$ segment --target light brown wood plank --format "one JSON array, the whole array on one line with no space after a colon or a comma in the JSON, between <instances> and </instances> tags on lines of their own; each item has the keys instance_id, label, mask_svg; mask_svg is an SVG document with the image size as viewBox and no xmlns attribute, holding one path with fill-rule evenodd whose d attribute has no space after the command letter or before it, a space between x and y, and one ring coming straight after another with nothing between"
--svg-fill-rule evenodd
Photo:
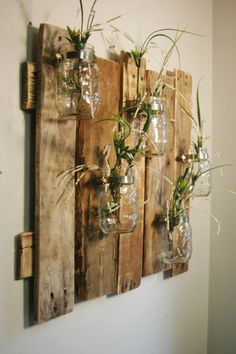
<instances>
[{"instance_id":1,"label":"light brown wood plank","mask_svg":"<svg viewBox=\"0 0 236 354\"><path fill-rule=\"evenodd\" d=\"M21 232L17 237L17 268L16 275L17 279L23 279L28 278L33 276L33 233L31 232Z\"/></svg>"},{"instance_id":2,"label":"light brown wood plank","mask_svg":"<svg viewBox=\"0 0 236 354\"><path fill-rule=\"evenodd\" d=\"M175 116L175 139L174 150L175 158L182 155L186 151L191 148L191 130L192 124L191 120L187 114L181 109L179 102L186 107L186 101L191 108L192 90L192 78L190 74L181 70L175 70L175 85L176 89ZM172 266L172 275L174 276L182 273L188 271L188 263L183 264L176 264ZM183 170L184 165L180 162L175 161L175 181Z\"/></svg>"},{"instance_id":3,"label":"light brown wood plank","mask_svg":"<svg viewBox=\"0 0 236 354\"><path fill-rule=\"evenodd\" d=\"M138 222L135 230L131 233L121 234L119 235L118 268L118 272L117 293L122 293L133 289L139 286L141 282L142 273L143 243L144 208L144 187L145 165L145 160L143 156L138 156L135 163L137 184L138 204ZM129 53L122 52L121 55L121 75L122 79L121 88L123 105L126 105L127 101L131 101L136 99L137 79L137 69L134 62ZM142 95L145 91L146 85L145 72L146 64L145 60L142 60L140 71L139 91Z\"/></svg>"},{"instance_id":4,"label":"light brown wood plank","mask_svg":"<svg viewBox=\"0 0 236 354\"><path fill-rule=\"evenodd\" d=\"M174 175L174 153L173 149L174 143L174 112L175 96L174 85L174 78L168 75L165 79L169 87L166 87L163 92L163 97L165 100L165 108L167 120L168 143L167 150L164 156L150 156L146 158L146 165L145 188L146 194L144 240L143 273L144 276L156 273L170 268L166 266L161 262L161 249L166 246L165 237L166 239L166 224L160 223L160 216L166 209L166 200L170 197ZM158 73L149 70L146 72L147 88L147 92L152 92Z\"/></svg>"},{"instance_id":5,"label":"light brown wood plank","mask_svg":"<svg viewBox=\"0 0 236 354\"><path fill-rule=\"evenodd\" d=\"M36 108L36 86L37 80L36 63L28 62L22 64L22 99L21 106L22 110L32 110Z\"/></svg>"},{"instance_id":6,"label":"light brown wood plank","mask_svg":"<svg viewBox=\"0 0 236 354\"><path fill-rule=\"evenodd\" d=\"M75 144L76 122L69 120L65 121L59 120L55 102L55 87L56 73L54 65L55 53L68 45L65 39L65 30L49 25L41 25L39 32L39 42L37 64L38 75L37 79L36 138L36 203L35 238L35 272L34 276L35 290L35 313L36 321L40 323L72 311L74 299L74 193L66 203L58 203L62 190L59 186L58 174L74 166L75 160Z\"/></svg>"},{"instance_id":7,"label":"light brown wood plank","mask_svg":"<svg viewBox=\"0 0 236 354\"><path fill-rule=\"evenodd\" d=\"M98 202L98 192L96 182L93 181L94 174L87 174L81 181L78 187L76 199L76 234L75 243L76 247L75 252L75 275L76 293L78 300L85 300L116 292L117 272L117 249L118 235L112 234L106 236L102 235L99 226L97 214ZM108 60L98 58L98 62L100 73L101 104L95 121L81 121L78 126L77 135L77 163L94 164L98 165L103 149L105 144L113 145L112 138L112 132L114 125L112 122L104 122L96 123L96 120L110 117L111 112L117 114L119 110L120 88L120 71L119 64ZM112 153L109 158L110 164L114 163L114 157Z\"/></svg>"}]
</instances>

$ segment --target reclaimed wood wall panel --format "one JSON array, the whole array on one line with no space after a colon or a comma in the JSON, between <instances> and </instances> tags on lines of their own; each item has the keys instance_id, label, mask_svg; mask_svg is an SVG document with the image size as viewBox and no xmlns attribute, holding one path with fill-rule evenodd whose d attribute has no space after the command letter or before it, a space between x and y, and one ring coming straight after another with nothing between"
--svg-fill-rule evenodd
<instances>
[{"instance_id":1,"label":"reclaimed wood wall panel","mask_svg":"<svg viewBox=\"0 0 236 354\"><path fill-rule=\"evenodd\" d=\"M134 289L139 286L141 282L142 272L143 239L144 215L144 188L145 166L145 160L143 156L139 156L136 160L135 165L135 176L137 185L138 207L138 220L137 225L134 231L130 233L120 234L119 237L118 262L118 270L117 293L122 293ZM127 102L134 102L137 98L137 68L135 65L134 60L129 53L121 52L121 100L123 103L123 107L127 107ZM143 94L145 92L146 84L145 72L146 68L146 64L145 60L142 60L140 69L139 84L139 92ZM132 124L132 119L127 114L127 118ZM126 142L132 144L132 137L130 137L130 141Z\"/></svg>"},{"instance_id":2,"label":"reclaimed wood wall panel","mask_svg":"<svg viewBox=\"0 0 236 354\"><path fill-rule=\"evenodd\" d=\"M33 254L34 266L33 272L35 287L35 319L40 323L67 313L73 310L74 292L78 301L115 293L122 293L138 287L141 281L140 277L169 269L160 262L161 252L166 234L166 227L157 217L164 211L171 192L172 184L181 172L183 165L176 161L176 157L189 149L191 141L191 121L178 104L184 98L191 107L191 75L180 70L169 72L165 78L167 84L163 92L166 103L166 110L168 121L168 147L166 155L162 157L145 157L140 155L135 164L138 190L139 212L139 222L133 233L104 235L100 230L98 219L98 194L97 173L87 173L80 182L76 190L66 202L59 201L63 188L59 186L58 174L78 164L97 165L104 169L104 161L101 157L106 144L113 145L112 134L114 123L97 121L109 117L111 113L118 113L120 108L124 107L124 102L136 100L137 94L137 69L133 60L129 54L122 53L120 63L98 58L101 82L101 101L99 111L95 120L76 121L58 119L55 100L55 84L56 78L55 53L67 51L70 47L65 38L66 30L50 25L40 25L37 66L36 147L36 211ZM139 92L150 91L158 76L156 72L146 70L145 60L141 64ZM188 264L171 266L171 275L177 275L187 270ZM114 149L108 158L111 166L114 162ZM22 278L32 274L22 272ZM26 262L31 258L27 255Z\"/></svg>"},{"instance_id":3,"label":"reclaimed wood wall panel","mask_svg":"<svg viewBox=\"0 0 236 354\"><path fill-rule=\"evenodd\" d=\"M90 173L85 176L78 185L76 203L76 224L75 247L75 275L76 293L78 300L86 300L116 292L117 274L117 255L118 235L114 234L107 235L103 235L99 228L98 217L98 186L94 178L94 173ZM106 121L104 122L98 122L99 120L110 117L111 113L118 113L119 109L120 91L120 67L118 63L103 59L98 58L98 62L101 80L100 81L101 101L99 110L95 120L86 120L78 122L77 135L77 164L97 165L102 163L101 158L102 153L105 144L112 145L114 123ZM114 162L114 157L112 152L109 157L109 162L111 166Z\"/></svg>"},{"instance_id":4,"label":"reclaimed wood wall panel","mask_svg":"<svg viewBox=\"0 0 236 354\"><path fill-rule=\"evenodd\" d=\"M36 121L36 190L35 247L35 267L34 271L35 295L35 320L40 323L72 311L74 300L74 202L73 193L68 203L58 203L61 192L58 183L58 174L74 166L75 160L75 144L76 122L69 120L65 121L59 120L55 102L55 87L56 73L54 64L56 52L66 45L63 35L65 31L51 25L40 25L37 65L37 94Z\"/></svg>"}]
</instances>

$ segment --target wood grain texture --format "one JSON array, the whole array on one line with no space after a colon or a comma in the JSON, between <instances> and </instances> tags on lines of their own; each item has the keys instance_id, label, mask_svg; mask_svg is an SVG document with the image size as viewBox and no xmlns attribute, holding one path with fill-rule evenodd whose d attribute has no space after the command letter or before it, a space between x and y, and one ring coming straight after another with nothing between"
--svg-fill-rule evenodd
<instances>
[{"instance_id":1,"label":"wood grain texture","mask_svg":"<svg viewBox=\"0 0 236 354\"><path fill-rule=\"evenodd\" d=\"M70 120L64 121L58 119L55 100L55 88L56 72L54 64L55 53L66 48L65 31L53 26L44 24L40 26L37 65L38 76L37 81L36 134L36 202L35 237L35 274L34 278L35 288L35 320L40 323L72 311L74 300L74 193L66 203L61 202L57 203L63 190L59 186L58 174L74 166L75 160L75 144L76 122Z\"/></svg>"},{"instance_id":2,"label":"wood grain texture","mask_svg":"<svg viewBox=\"0 0 236 354\"><path fill-rule=\"evenodd\" d=\"M170 196L174 177L174 152L173 148L174 144L174 112L175 98L174 83L174 78L170 76L166 76L165 80L168 85L163 92L163 97L165 100L165 107L167 122L168 145L165 155L159 157L157 156L152 156L146 157L146 165L145 170L146 174L145 179L145 190L146 194L145 199L145 216L144 239L143 266L143 276L153 274L170 268L161 262L161 250L167 246L165 241L167 229L165 223L160 222L160 217L166 209L166 202ZM153 88L159 74L150 70L146 71L147 93L153 92Z\"/></svg>"},{"instance_id":3,"label":"wood grain texture","mask_svg":"<svg viewBox=\"0 0 236 354\"><path fill-rule=\"evenodd\" d=\"M189 150L191 146L191 130L192 124L191 120L187 114L181 109L181 104L186 107L186 101L191 108L192 86L192 78L190 74L181 70L175 70L175 87L176 91L175 104L175 136L174 153L175 157L174 166L175 176L174 174L175 181L183 170L184 167L182 163L176 161L176 158L180 156L185 152ZM188 263L183 264L176 264L172 266L172 275L175 276L184 272L188 271Z\"/></svg>"},{"instance_id":4,"label":"wood grain texture","mask_svg":"<svg viewBox=\"0 0 236 354\"><path fill-rule=\"evenodd\" d=\"M33 276L33 233L31 232L21 232L17 237L17 265L16 278L19 279L23 279L28 278Z\"/></svg>"},{"instance_id":5,"label":"wood grain texture","mask_svg":"<svg viewBox=\"0 0 236 354\"><path fill-rule=\"evenodd\" d=\"M36 63L29 62L25 62L22 66L22 96L21 109L27 111L32 110L36 108L36 86L37 80Z\"/></svg>"},{"instance_id":6,"label":"wood grain texture","mask_svg":"<svg viewBox=\"0 0 236 354\"><path fill-rule=\"evenodd\" d=\"M133 232L119 235L118 266L118 270L117 293L122 293L133 289L139 286L141 282L142 273L143 241L144 209L144 187L145 165L145 161L143 156L137 157L135 162L137 187L138 203L138 220L136 228ZM127 102L135 100L137 97L137 70L133 58L127 53L121 52L121 89L123 106L126 106ZM145 72L146 64L145 60L142 60L141 64L139 80L139 91L142 95L145 92L146 86Z\"/></svg>"},{"instance_id":7,"label":"wood grain texture","mask_svg":"<svg viewBox=\"0 0 236 354\"><path fill-rule=\"evenodd\" d=\"M75 253L75 274L76 294L78 300L86 300L116 292L117 272L117 251L118 235L112 234L106 236L101 233L98 222L98 186L94 180L94 174L91 173L86 175L81 181L78 187L76 198L76 222ZM101 119L110 117L111 112L118 113L119 109L120 89L120 71L119 64L108 60L98 58L98 62L101 81L100 79L101 100L100 107L95 121L80 121L77 130L77 164L84 163L88 165L94 164L99 165L102 152L105 144L112 145L112 134L114 122L95 122ZM111 153L109 161L112 166L114 157Z\"/></svg>"}]
</instances>

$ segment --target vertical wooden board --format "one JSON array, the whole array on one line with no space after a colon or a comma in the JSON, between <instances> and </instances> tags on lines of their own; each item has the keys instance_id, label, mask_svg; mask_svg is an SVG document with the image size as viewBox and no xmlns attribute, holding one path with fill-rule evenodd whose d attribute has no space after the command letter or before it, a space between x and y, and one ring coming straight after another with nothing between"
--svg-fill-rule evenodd
<instances>
[{"instance_id":1,"label":"vertical wooden board","mask_svg":"<svg viewBox=\"0 0 236 354\"><path fill-rule=\"evenodd\" d=\"M175 114L175 141L174 150L175 158L182 155L184 151L185 153L191 146L191 130L192 124L191 119L181 108L180 102L185 107L187 101L188 107L191 107L192 91L192 78L190 74L181 70L175 70L175 85L176 91ZM182 273L188 270L188 263L183 264L176 264L172 266L172 275L174 276ZM175 161L175 180L180 174L183 167L182 163Z\"/></svg>"},{"instance_id":2,"label":"vertical wooden board","mask_svg":"<svg viewBox=\"0 0 236 354\"><path fill-rule=\"evenodd\" d=\"M78 300L83 300L90 299L112 293L116 292L117 272L117 245L118 239L116 234L111 234L106 236L102 235L99 227L97 211L98 203L98 191L96 182L93 180L94 174L89 173L83 178L79 184L76 196L76 224L75 247L75 279L76 293ZM110 122L96 122L97 120L110 117L111 112L117 114L119 109L120 89L120 71L119 64L108 60L98 58L100 77L101 103L96 120L79 121L77 135L77 163L80 164L84 163L88 165L94 164L98 165L105 144L112 144L112 134L114 123ZM108 160L112 166L113 156L111 155Z\"/></svg>"},{"instance_id":3,"label":"vertical wooden board","mask_svg":"<svg viewBox=\"0 0 236 354\"><path fill-rule=\"evenodd\" d=\"M61 193L58 182L58 174L74 166L75 156L75 138L76 128L75 121L69 120L65 121L59 120L55 102L55 85L56 73L53 65L56 52L68 44L64 38L65 30L49 25L41 25L39 32L39 42L37 64L38 79L37 84L37 98L36 147L36 191L35 248L35 268L34 272L35 294L35 313L36 321L40 323L72 311L74 300L74 195L65 203L58 203Z\"/></svg>"},{"instance_id":4,"label":"vertical wooden board","mask_svg":"<svg viewBox=\"0 0 236 354\"><path fill-rule=\"evenodd\" d=\"M138 203L138 222L134 232L119 235L118 266L118 270L117 293L122 293L134 289L140 285L142 274L143 235L144 215L144 186L145 164L144 156L139 156L135 161L136 172ZM137 70L133 58L127 53L121 52L121 86L123 106L126 106L127 101L134 101L137 97ZM139 89L142 95L145 91L146 84L145 75L145 71L146 63L144 59L141 64L140 73Z\"/></svg>"},{"instance_id":5,"label":"vertical wooden board","mask_svg":"<svg viewBox=\"0 0 236 354\"><path fill-rule=\"evenodd\" d=\"M145 174L144 163L144 157L139 157L136 162L136 171L135 176L137 183L138 212L138 221L135 230L130 233L119 234L119 239L118 264L118 274L117 289L117 293L122 293L134 289L140 285L142 274L143 243L144 210L144 178Z\"/></svg>"},{"instance_id":6,"label":"vertical wooden board","mask_svg":"<svg viewBox=\"0 0 236 354\"><path fill-rule=\"evenodd\" d=\"M170 196L172 188L172 184L174 179L174 152L173 148L174 144L174 107L175 101L174 78L170 76L166 76L165 80L168 85L163 92L163 97L165 100L165 108L167 120L167 124L168 144L166 154L160 157L154 156L146 158L146 165L145 188L146 193L145 202L145 216L144 239L143 268L143 275L146 276L164 270L169 269L169 266L165 266L161 261L161 250L166 244L164 240L166 236L166 224L160 223L160 215L166 210L166 201ZM152 92L152 89L158 76L159 75L155 72L147 70L146 75L147 92Z\"/></svg>"}]
</instances>

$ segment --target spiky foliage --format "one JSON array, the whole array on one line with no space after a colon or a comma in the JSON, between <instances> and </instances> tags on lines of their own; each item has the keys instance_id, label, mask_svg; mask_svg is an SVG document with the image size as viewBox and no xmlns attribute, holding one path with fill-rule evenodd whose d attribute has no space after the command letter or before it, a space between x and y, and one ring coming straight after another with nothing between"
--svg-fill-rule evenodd
<instances>
[{"instance_id":1,"label":"spiky foliage","mask_svg":"<svg viewBox=\"0 0 236 354\"><path fill-rule=\"evenodd\" d=\"M68 26L67 25L68 37L66 37L68 40L73 46L76 51L78 51L81 49L83 49L91 35L92 31L98 30L102 30L97 26L99 25L93 25L94 18L95 16L95 12L94 8L96 4L97 0L94 0L92 6L91 6L88 18L86 27L84 30L84 16L83 1L79 0L80 10L80 29L78 30L72 29Z\"/></svg>"},{"instance_id":2,"label":"spiky foliage","mask_svg":"<svg viewBox=\"0 0 236 354\"><path fill-rule=\"evenodd\" d=\"M179 103L181 107L181 108L193 121L197 130L197 137L196 141L193 141L192 143L195 153L198 154L199 150L199 149L203 147L204 136L203 135L203 123L201 114L200 99L200 91L199 87L200 85L200 81L199 81L197 86L196 95L196 105L197 117L195 117L191 110L185 107L185 105L180 102Z\"/></svg>"},{"instance_id":3,"label":"spiky foliage","mask_svg":"<svg viewBox=\"0 0 236 354\"><path fill-rule=\"evenodd\" d=\"M132 168L134 164L135 158L142 150L143 141L145 140L150 125L151 119L151 111L152 113L151 107L149 103L143 103L142 101L141 105L134 107L145 115L146 119L138 140L135 146L130 146L127 144L127 140L130 135L132 131L132 127L128 121L121 116L114 114L109 118L99 120L98 122L107 121L112 121L116 122L118 127L114 130L113 137L113 143L116 155L116 160L115 164L111 169L112 176L119 175L122 164L122 160L127 163L127 169Z\"/></svg>"},{"instance_id":4,"label":"spiky foliage","mask_svg":"<svg viewBox=\"0 0 236 354\"><path fill-rule=\"evenodd\" d=\"M189 32L185 29L181 30L170 28L165 28L163 29L157 30L148 35L142 44L138 45L131 51L131 55L133 56L137 70L137 98L140 98L139 87L139 81L141 62L142 59L147 52L151 44L153 44L153 40L162 38L166 39L171 42L171 46L165 55L161 66L157 80L153 89L153 95L157 97L162 90L163 86L162 80L161 78L166 68L168 62L174 50L176 50L180 63L180 55L177 43L184 33L193 34L192 32ZM171 37L171 35L167 34L169 32L174 33L174 38Z\"/></svg>"},{"instance_id":5,"label":"spiky foliage","mask_svg":"<svg viewBox=\"0 0 236 354\"><path fill-rule=\"evenodd\" d=\"M86 27L84 27L84 14L83 1L79 0L79 4L80 6L79 10L80 16L80 29L76 30L77 29L73 29L68 26L67 27L68 36L66 38L73 46L76 51L79 51L84 48L88 40L93 32L103 31L103 27L107 25L121 17L120 15L112 18L108 20L103 24L98 23L94 24L95 14L96 16L95 6L98 0L94 0L90 9L86 25Z\"/></svg>"}]
</instances>

